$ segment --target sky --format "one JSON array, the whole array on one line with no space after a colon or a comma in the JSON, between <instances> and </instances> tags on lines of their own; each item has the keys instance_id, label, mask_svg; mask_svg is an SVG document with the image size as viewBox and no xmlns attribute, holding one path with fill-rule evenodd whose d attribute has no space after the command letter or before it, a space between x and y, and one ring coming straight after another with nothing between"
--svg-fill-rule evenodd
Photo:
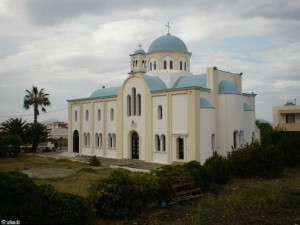
<instances>
[{"instance_id":1,"label":"sky","mask_svg":"<svg viewBox=\"0 0 300 225\"><path fill-rule=\"evenodd\" d=\"M54 118L67 122L67 100L89 97L93 91L103 86L110 87L119 86L128 75L129 69L129 57L141 42L145 52L156 38L167 33L166 23L170 21L170 33L182 39L191 53L191 72L195 74L206 73L206 68L215 66L222 70L237 73L242 72L243 92L247 93L256 92L256 118L272 121L272 106L296 100L300 105L300 0L228 0L224 1L212 0L154 0L148 1L132 0L0 0L0 123L12 117L21 117L29 122L33 121L33 109L26 110L22 108L25 89L31 89L33 85L43 89L50 94L51 107L47 107L47 113L39 115L38 121L43 121Z\"/></svg>"}]
</instances>

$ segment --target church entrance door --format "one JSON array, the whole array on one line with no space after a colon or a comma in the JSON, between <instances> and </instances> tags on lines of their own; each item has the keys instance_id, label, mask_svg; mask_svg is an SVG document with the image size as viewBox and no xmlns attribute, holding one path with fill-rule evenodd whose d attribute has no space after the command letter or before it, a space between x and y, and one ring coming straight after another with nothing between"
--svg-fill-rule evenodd
<instances>
[{"instance_id":1,"label":"church entrance door","mask_svg":"<svg viewBox=\"0 0 300 225\"><path fill-rule=\"evenodd\" d=\"M75 130L73 133L73 152L79 153L79 134L78 130Z\"/></svg>"},{"instance_id":2,"label":"church entrance door","mask_svg":"<svg viewBox=\"0 0 300 225\"><path fill-rule=\"evenodd\" d=\"M137 133L138 132L133 132L131 136L131 141L132 159L139 159L139 137Z\"/></svg>"}]
</instances>

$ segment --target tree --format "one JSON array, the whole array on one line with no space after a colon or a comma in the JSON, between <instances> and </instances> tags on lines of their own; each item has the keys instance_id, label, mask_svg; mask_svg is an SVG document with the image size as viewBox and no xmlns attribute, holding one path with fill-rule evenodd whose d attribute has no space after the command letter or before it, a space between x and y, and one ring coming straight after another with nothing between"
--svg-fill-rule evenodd
<instances>
[{"instance_id":1,"label":"tree","mask_svg":"<svg viewBox=\"0 0 300 225\"><path fill-rule=\"evenodd\" d=\"M37 121L37 117L39 114L39 107L42 107L42 112L46 112L45 106L46 107L51 105L49 98L49 94L45 93L43 88L39 91L37 87L34 86L33 85L31 90L25 90L26 94L24 97L23 108L27 110L28 109L33 105L34 109L34 122L36 125Z\"/></svg>"},{"instance_id":2,"label":"tree","mask_svg":"<svg viewBox=\"0 0 300 225\"><path fill-rule=\"evenodd\" d=\"M272 126L269 123L261 122L257 120L256 123L257 127L260 129L261 143L264 146L271 143L271 135L273 131L273 130Z\"/></svg>"},{"instance_id":3,"label":"tree","mask_svg":"<svg viewBox=\"0 0 300 225\"><path fill-rule=\"evenodd\" d=\"M25 141L26 133L26 129L28 125L26 121L27 120L23 121L22 122L22 118L18 118L14 119L15 118L11 118L2 123L2 134L4 135L8 135L19 136L22 140L23 143Z\"/></svg>"},{"instance_id":4,"label":"tree","mask_svg":"<svg viewBox=\"0 0 300 225\"><path fill-rule=\"evenodd\" d=\"M42 124L37 122L37 123L30 123L27 129L27 136L28 140L32 145L32 151L36 151L37 152L39 151L38 148L39 143L43 142L48 140L48 135L47 128L46 126Z\"/></svg>"},{"instance_id":5,"label":"tree","mask_svg":"<svg viewBox=\"0 0 300 225\"><path fill-rule=\"evenodd\" d=\"M26 129L28 125L27 125L26 121L22 121L22 119L20 118L11 118L2 123L2 125L1 142L6 146L2 146L2 148L4 148L8 149L8 153L17 156L21 150L20 145L26 141Z\"/></svg>"}]
</instances>

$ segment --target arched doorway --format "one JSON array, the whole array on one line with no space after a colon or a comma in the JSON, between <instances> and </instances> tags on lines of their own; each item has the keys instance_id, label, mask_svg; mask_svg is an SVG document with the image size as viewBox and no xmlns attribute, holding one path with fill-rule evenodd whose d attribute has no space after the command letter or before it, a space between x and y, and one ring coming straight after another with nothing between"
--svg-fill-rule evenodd
<instances>
[{"instance_id":1,"label":"arched doorway","mask_svg":"<svg viewBox=\"0 0 300 225\"><path fill-rule=\"evenodd\" d=\"M139 159L139 137L137 133L138 132L133 132L131 136L131 145L132 155L132 159Z\"/></svg>"},{"instance_id":2,"label":"arched doorway","mask_svg":"<svg viewBox=\"0 0 300 225\"><path fill-rule=\"evenodd\" d=\"M79 134L78 130L75 130L73 133L73 152L75 152L79 153Z\"/></svg>"}]
</instances>

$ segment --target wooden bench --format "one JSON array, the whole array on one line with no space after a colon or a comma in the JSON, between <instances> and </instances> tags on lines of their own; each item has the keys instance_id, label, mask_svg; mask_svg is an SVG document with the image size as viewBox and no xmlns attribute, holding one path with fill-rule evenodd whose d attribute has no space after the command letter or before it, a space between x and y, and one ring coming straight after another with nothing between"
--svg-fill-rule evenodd
<instances>
[{"instance_id":1,"label":"wooden bench","mask_svg":"<svg viewBox=\"0 0 300 225\"><path fill-rule=\"evenodd\" d=\"M197 197L202 196L202 194L200 188L196 186L195 182L186 182L184 183L179 183L172 185L172 186L174 193L174 197L170 203L171 204L173 204L179 201L186 200Z\"/></svg>"}]
</instances>

